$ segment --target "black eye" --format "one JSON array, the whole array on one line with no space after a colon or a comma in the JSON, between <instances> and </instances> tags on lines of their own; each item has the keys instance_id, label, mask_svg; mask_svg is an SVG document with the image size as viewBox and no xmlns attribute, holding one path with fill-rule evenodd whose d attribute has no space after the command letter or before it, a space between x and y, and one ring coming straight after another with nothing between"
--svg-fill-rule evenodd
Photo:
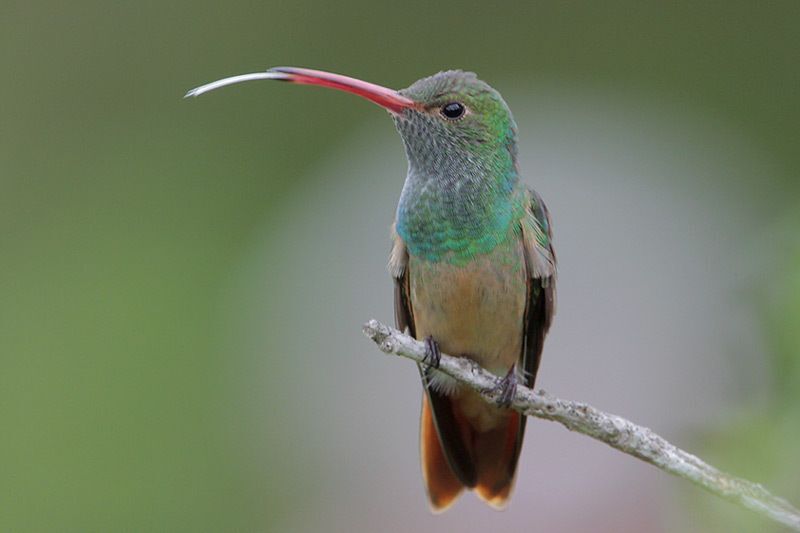
<instances>
[{"instance_id":1,"label":"black eye","mask_svg":"<svg viewBox=\"0 0 800 533\"><path fill-rule=\"evenodd\" d=\"M464 105L458 102L453 102L446 104L441 107L441 112L446 118L451 119L457 119L461 117L464 113L465 109Z\"/></svg>"}]
</instances>

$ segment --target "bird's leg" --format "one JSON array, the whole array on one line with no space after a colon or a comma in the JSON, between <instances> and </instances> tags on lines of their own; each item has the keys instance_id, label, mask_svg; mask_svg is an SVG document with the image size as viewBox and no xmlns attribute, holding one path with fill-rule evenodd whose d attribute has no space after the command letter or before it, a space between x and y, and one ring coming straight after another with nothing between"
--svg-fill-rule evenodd
<instances>
[{"instance_id":1,"label":"bird's leg","mask_svg":"<svg viewBox=\"0 0 800 533\"><path fill-rule=\"evenodd\" d=\"M425 347L425 355L422 362L430 367L438 369L440 365L441 353L437 341L432 336L428 336L424 339Z\"/></svg>"},{"instance_id":2,"label":"bird's leg","mask_svg":"<svg viewBox=\"0 0 800 533\"><path fill-rule=\"evenodd\" d=\"M498 393L499 395L496 402L499 407L507 408L510 407L516 394L518 380L516 372L516 363L510 367L510 368L506 375L498 381L497 385L484 392Z\"/></svg>"}]
</instances>

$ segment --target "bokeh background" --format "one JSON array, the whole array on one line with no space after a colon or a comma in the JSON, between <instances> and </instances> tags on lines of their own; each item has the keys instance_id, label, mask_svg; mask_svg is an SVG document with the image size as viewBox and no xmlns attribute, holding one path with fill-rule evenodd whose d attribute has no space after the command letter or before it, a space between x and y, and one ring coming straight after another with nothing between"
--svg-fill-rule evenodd
<instances>
[{"instance_id":1,"label":"bokeh background","mask_svg":"<svg viewBox=\"0 0 800 533\"><path fill-rule=\"evenodd\" d=\"M213 79L283 64L322 68L398 88L444 68L472 69L505 94L520 127L522 172L551 206L560 261L559 312L546 346L538 386L633 418L724 469L761 482L800 505L800 214L800 3L785 2L323 2L318 0L243 2L5 2L0 8L0 401L0 531L512 531L780 531L749 513L607 447L547 422L530 423L516 491L508 511L495 513L469 494L442 517L429 514L418 465L417 432L420 387L414 365L381 356L359 331L369 317L392 321L391 285L385 267L388 233L406 169L401 143L384 111L347 94L264 82L228 88L194 100L181 100L185 90Z\"/></svg>"}]
</instances>

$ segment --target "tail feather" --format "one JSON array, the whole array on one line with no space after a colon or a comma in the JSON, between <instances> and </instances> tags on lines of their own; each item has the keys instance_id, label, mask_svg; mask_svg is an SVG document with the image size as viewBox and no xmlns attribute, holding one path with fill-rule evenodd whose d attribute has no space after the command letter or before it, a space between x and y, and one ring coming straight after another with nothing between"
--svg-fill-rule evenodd
<instances>
[{"instance_id":1,"label":"tail feather","mask_svg":"<svg viewBox=\"0 0 800 533\"><path fill-rule=\"evenodd\" d=\"M423 474L431 506L434 512L442 512L454 503L465 487L464 483L454 471L448 460L446 445L463 449L467 456L462 456L469 470L474 472L475 484L471 487L480 498L496 509L504 508L513 489L517 463L522 444L526 419L518 413L510 411L502 425L489 431L479 432L468 423L461 414L457 401L444 400L453 408L443 411L453 417L451 421L458 431L450 431L445 439L439 432L434 417L443 414L433 410L427 394L423 394L420 441Z\"/></svg>"},{"instance_id":2,"label":"tail feather","mask_svg":"<svg viewBox=\"0 0 800 533\"><path fill-rule=\"evenodd\" d=\"M524 432L524 418L518 413L512 412L504 427L475 435L475 448L476 468L478 475L478 481L475 490L479 497L496 509L504 508L512 491L515 482L516 466L522 442L522 432Z\"/></svg>"},{"instance_id":3,"label":"tail feather","mask_svg":"<svg viewBox=\"0 0 800 533\"><path fill-rule=\"evenodd\" d=\"M463 490L463 486L448 464L439 439L428 400L427 394L423 394L423 402L421 418L420 439L422 470L431 507L434 512L442 512L451 506Z\"/></svg>"}]
</instances>

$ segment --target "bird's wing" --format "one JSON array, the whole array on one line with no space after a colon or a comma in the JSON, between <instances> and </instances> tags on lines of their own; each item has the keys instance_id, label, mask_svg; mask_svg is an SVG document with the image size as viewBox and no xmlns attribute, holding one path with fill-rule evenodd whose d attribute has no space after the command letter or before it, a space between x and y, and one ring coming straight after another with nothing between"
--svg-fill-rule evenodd
<instances>
[{"instance_id":1,"label":"bird's wing","mask_svg":"<svg viewBox=\"0 0 800 533\"><path fill-rule=\"evenodd\" d=\"M409 295L408 263L409 257L405 244L396 232L393 224L391 234L393 243L388 265L388 269L394 283L394 297L395 319L397 329L404 333L408 328L410 336L415 337L415 331L413 319L413 314L410 302Z\"/></svg>"},{"instance_id":2,"label":"bird's wing","mask_svg":"<svg viewBox=\"0 0 800 533\"><path fill-rule=\"evenodd\" d=\"M522 358L522 365L525 375L525 382L528 387L533 387L541 356L544 338L551 324L556 305L556 257L552 242L552 231L549 213L540 196L535 191L528 189L526 193L526 210L521 222L522 236L524 245L526 268L528 275L528 297L525 316L524 343Z\"/></svg>"}]
</instances>

